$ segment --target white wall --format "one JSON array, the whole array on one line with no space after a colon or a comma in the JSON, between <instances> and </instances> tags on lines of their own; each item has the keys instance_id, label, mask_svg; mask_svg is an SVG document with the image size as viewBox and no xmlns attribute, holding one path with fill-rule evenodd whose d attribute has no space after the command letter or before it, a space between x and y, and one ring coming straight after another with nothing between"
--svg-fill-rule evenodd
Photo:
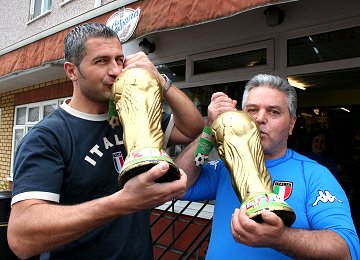
<instances>
[{"instance_id":1,"label":"white wall","mask_svg":"<svg viewBox=\"0 0 360 260\"><path fill-rule=\"evenodd\" d=\"M84 0L73 0L62 6L61 4L64 0L52 0L51 13L39 19L29 23L30 0L25 1L23 0L13 0L11 1L6 1L6 4L2 5L0 12L0 20L2 37L0 37L0 50L31 36L38 34L54 26L70 19L92 9L94 5L94 1Z\"/></svg>"},{"instance_id":2,"label":"white wall","mask_svg":"<svg viewBox=\"0 0 360 260\"><path fill-rule=\"evenodd\" d=\"M52 0L51 12L43 17L29 21L30 0L11 0L2 5L0 9L0 29L1 33L0 42L0 50L4 50L3 49L30 37L45 31L51 28L88 12L94 9L95 0L71 0L67 1L63 0ZM112 2L117 2L118 6L127 1L111 0L101 0L101 5L104 6Z\"/></svg>"}]
</instances>

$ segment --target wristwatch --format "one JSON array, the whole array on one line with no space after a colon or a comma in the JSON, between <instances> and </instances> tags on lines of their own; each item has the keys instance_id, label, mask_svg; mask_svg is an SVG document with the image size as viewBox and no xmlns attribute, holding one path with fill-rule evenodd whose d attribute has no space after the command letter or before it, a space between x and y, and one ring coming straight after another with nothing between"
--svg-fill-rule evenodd
<instances>
[{"instance_id":1,"label":"wristwatch","mask_svg":"<svg viewBox=\"0 0 360 260\"><path fill-rule=\"evenodd\" d=\"M163 92L164 93L166 93L172 84L172 82L169 77L165 74L161 74L161 75L164 79L165 80L165 84L162 86Z\"/></svg>"}]
</instances>

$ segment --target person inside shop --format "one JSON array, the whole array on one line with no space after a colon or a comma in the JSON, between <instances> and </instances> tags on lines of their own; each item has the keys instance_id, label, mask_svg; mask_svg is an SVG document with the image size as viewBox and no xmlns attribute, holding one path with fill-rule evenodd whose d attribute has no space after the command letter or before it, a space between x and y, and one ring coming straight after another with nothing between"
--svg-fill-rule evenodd
<instances>
[{"instance_id":1,"label":"person inside shop","mask_svg":"<svg viewBox=\"0 0 360 260\"><path fill-rule=\"evenodd\" d=\"M69 32L64 40L65 72L73 84L73 96L65 101L58 109L39 123L22 139L15 157L12 205L8 228L8 242L13 251L22 259L41 254L41 259L152 259L153 255L150 224L150 209L170 200L184 191L186 184L186 175L180 170L180 180L158 184L156 180L168 171L170 164L163 162L127 181L121 190L118 185L116 163L126 158L121 124L113 129L108 120L108 112L111 87L116 77L124 70L132 68L144 68L154 73L160 84L164 89L164 98L172 109L172 114L163 115L162 124L164 133L168 133L170 144L188 144L200 134L204 126L203 120L197 109L184 93L171 84L166 86L166 80L158 71L146 55L141 52L124 57L121 43L115 31L100 23L86 23L75 27Z\"/></svg>"},{"instance_id":2,"label":"person inside shop","mask_svg":"<svg viewBox=\"0 0 360 260\"><path fill-rule=\"evenodd\" d=\"M337 169L337 165L334 159L330 156L328 146L327 144L328 142L329 135L327 131L323 129L315 129L310 135L311 148L310 151L306 152L304 155L311 159L316 161L329 169L330 172L338 179L340 178L339 173Z\"/></svg>"},{"instance_id":3,"label":"person inside shop","mask_svg":"<svg viewBox=\"0 0 360 260\"><path fill-rule=\"evenodd\" d=\"M292 189L285 198L285 193L281 196L295 212L296 218L291 227L285 226L283 220L274 213L267 210L260 212L263 222L259 223L249 218L243 209L239 209L241 202L233 189L230 174L222 160L210 161L199 167L194 162L194 154L198 144L199 138L186 147L174 161L187 173L187 191L180 199L189 201L215 200L211 237L206 259L285 259L360 259L359 240L352 220L348 200L345 193L328 169L287 147L287 139L292 133L296 121L297 99L295 90L287 81L277 76L260 74L255 76L247 83L243 94L242 109L254 118L259 128L266 167L270 173L272 181L280 181ZM217 116L227 111L232 111L236 106L236 102L222 92L212 94L211 102L208 108L208 116L207 127L211 126Z\"/></svg>"}]
</instances>

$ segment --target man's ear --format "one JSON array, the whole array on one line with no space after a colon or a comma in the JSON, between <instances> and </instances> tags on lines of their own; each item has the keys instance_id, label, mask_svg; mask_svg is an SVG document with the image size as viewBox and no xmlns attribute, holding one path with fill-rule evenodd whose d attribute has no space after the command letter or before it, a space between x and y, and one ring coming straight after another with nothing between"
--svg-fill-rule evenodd
<instances>
[{"instance_id":1,"label":"man's ear","mask_svg":"<svg viewBox=\"0 0 360 260\"><path fill-rule=\"evenodd\" d=\"M291 118L290 120L290 124L289 135L292 135L293 130L297 119L296 115L295 117Z\"/></svg>"},{"instance_id":2,"label":"man's ear","mask_svg":"<svg viewBox=\"0 0 360 260\"><path fill-rule=\"evenodd\" d=\"M64 69L66 73L68 78L72 81L74 81L78 80L78 76L77 74L78 72L75 65L73 63L69 62L65 62L64 65Z\"/></svg>"}]
</instances>

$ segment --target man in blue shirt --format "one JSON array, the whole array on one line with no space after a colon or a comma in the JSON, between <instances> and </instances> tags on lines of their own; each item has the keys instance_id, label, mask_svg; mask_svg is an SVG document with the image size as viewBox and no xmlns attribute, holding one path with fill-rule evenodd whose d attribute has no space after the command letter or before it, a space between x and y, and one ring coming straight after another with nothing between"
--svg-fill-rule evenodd
<instances>
[{"instance_id":1,"label":"man in blue shirt","mask_svg":"<svg viewBox=\"0 0 360 260\"><path fill-rule=\"evenodd\" d=\"M291 227L285 226L283 222L275 213L265 210L261 214L263 222L258 223L248 217L244 210L239 209L241 202L234 192L229 172L222 160L208 162L202 167L197 167L192 160L199 138L192 143L177 157L176 162L188 175L187 184L188 191L181 199L194 201L201 200L216 200L210 242L206 259L286 259L292 258L333 259L359 259L359 240L351 216L349 204L345 193L339 184L327 168L287 148L287 139L292 133L296 120L297 99L295 90L288 82L276 76L260 74L251 79L247 84L243 95L242 108L255 119L259 128L266 166L271 176L274 190L279 194L296 213L296 220ZM223 93L214 93L208 109L208 124L209 128L220 113L235 109L236 102ZM241 147L236 148L241 151Z\"/></svg>"}]
</instances>

